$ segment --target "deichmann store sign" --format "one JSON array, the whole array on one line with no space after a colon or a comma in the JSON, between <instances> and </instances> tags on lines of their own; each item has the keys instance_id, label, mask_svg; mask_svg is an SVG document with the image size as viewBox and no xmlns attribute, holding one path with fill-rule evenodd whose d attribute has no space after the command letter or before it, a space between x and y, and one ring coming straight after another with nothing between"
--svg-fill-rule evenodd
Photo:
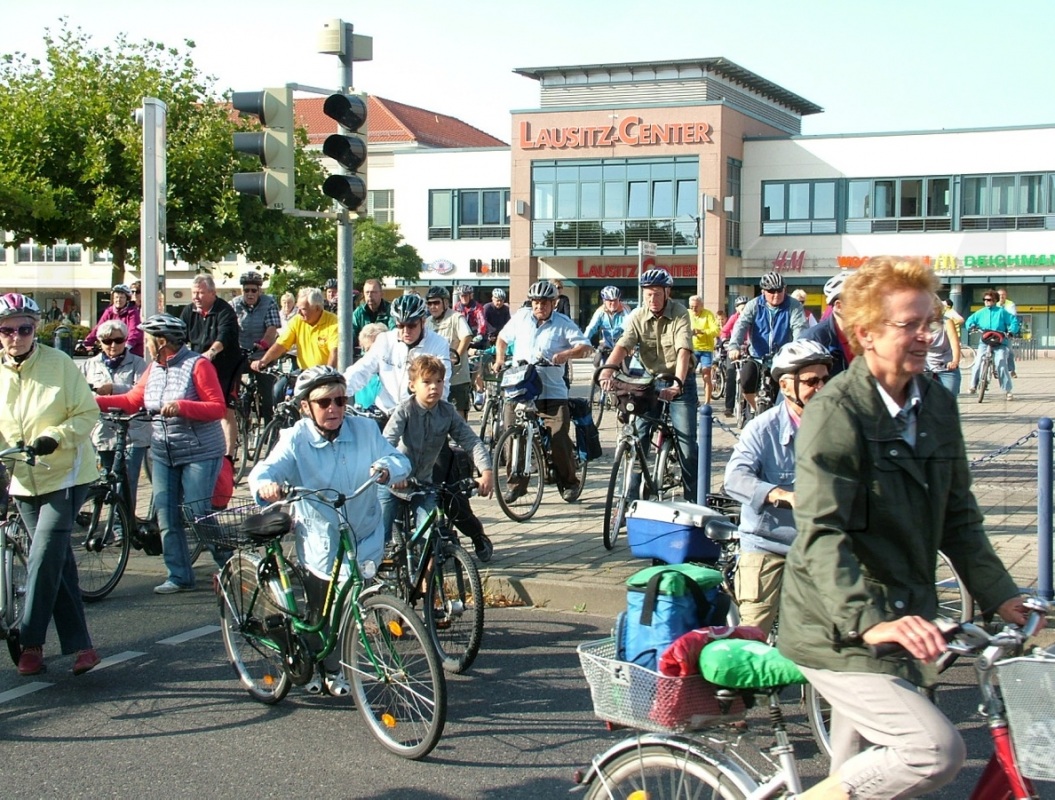
<instances>
[{"instance_id":1,"label":"deichmann store sign","mask_svg":"<svg viewBox=\"0 0 1055 800\"><path fill-rule=\"evenodd\" d=\"M705 122L648 123L638 116L623 117L616 125L572 126L533 129L531 122L521 121L519 134L520 146L524 150L541 149L575 149L599 147L609 147L619 144L631 146L648 146L664 144L712 144L712 126Z\"/></svg>"},{"instance_id":2,"label":"deichmann store sign","mask_svg":"<svg viewBox=\"0 0 1055 800\"><path fill-rule=\"evenodd\" d=\"M913 258L917 258L924 264L932 267L937 271L951 271L961 269L991 269L1055 267L1055 255L1034 254L1022 255L1006 255L1002 254L984 255L969 255L960 257L950 254L943 254L936 256L909 256ZM858 268L870 257L864 256L838 256L837 261L840 268Z\"/></svg>"}]
</instances>

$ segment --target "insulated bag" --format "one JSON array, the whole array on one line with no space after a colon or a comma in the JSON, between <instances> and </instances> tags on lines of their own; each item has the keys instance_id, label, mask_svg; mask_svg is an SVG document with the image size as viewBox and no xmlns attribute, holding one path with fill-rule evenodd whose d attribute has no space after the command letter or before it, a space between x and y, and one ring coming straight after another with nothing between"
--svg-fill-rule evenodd
<instances>
[{"instance_id":1,"label":"insulated bag","mask_svg":"<svg viewBox=\"0 0 1055 800\"><path fill-rule=\"evenodd\" d=\"M593 420L589 401L581 398L570 398L569 403L569 411L575 426L576 445L581 461L591 461L601 457L603 453L598 430Z\"/></svg>"},{"instance_id":2,"label":"insulated bag","mask_svg":"<svg viewBox=\"0 0 1055 800\"><path fill-rule=\"evenodd\" d=\"M627 610L617 617L615 633L618 660L635 663L655 672L660 657L674 641L684 634L696 628L724 624L730 607L730 597L721 590L722 574L718 571L692 564L658 566L638 571L627 580Z\"/></svg>"}]
</instances>

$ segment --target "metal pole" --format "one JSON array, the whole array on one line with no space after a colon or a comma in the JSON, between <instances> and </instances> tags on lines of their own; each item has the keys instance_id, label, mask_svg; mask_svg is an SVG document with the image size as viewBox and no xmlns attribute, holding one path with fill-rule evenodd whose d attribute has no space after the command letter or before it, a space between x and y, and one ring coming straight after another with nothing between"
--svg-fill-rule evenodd
<instances>
[{"instance_id":1,"label":"metal pole","mask_svg":"<svg viewBox=\"0 0 1055 800\"><path fill-rule=\"evenodd\" d=\"M710 404L699 405L698 414L698 465L696 502L701 505L705 505L706 497L709 492L712 461L713 415Z\"/></svg>"},{"instance_id":2,"label":"metal pole","mask_svg":"<svg viewBox=\"0 0 1055 800\"><path fill-rule=\"evenodd\" d=\"M142 274L140 303L144 318L164 310L164 299L158 303L158 292L165 298L164 271L164 247L166 219L167 179L166 175L167 155L167 105L157 98L144 97L142 107L135 116L142 126L143 201L141 206L140 253Z\"/></svg>"},{"instance_id":3,"label":"metal pole","mask_svg":"<svg viewBox=\"0 0 1055 800\"><path fill-rule=\"evenodd\" d=\"M1051 418L1044 417L1039 420L1038 451L1038 592L1043 599L1050 600L1055 599L1053 588L1053 505L1052 501L1053 487L1053 423Z\"/></svg>"},{"instance_id":4,"label":"metal pole","mask_svg":"<svg viewBox=\"0 0 1055 800\"><path fill-rule=\"evenodd\" d=\"M705 202L706 194L699 192L698 199L697 234L697 285L696 294L700 297L702 302L704 298L705 247Z\"/></svg>"},{"instance_id":5,"label":"metal pole","mask_svg":"<svg viewBox=\"0 0 1055 800\"><path fill-rule=\"evenodd\" d=\"M352 325L354 278L353 246L355 227L355 218L347 213L342 213L338 219L337 232L338 309L339 325L339 368L343 370L352 364L354 348ZM342 37L344 46L339 58L338 84L342 93L349 93L353 87L353 24L344 22ZM348 134L352 132L339 125L338 132Z\"/></svg>"}]
</instances>

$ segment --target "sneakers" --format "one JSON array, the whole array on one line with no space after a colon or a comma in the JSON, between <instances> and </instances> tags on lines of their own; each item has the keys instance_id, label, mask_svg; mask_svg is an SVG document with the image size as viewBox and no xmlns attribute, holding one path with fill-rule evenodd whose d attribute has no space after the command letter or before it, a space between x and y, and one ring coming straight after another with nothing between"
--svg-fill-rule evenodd
<instances>
[{"instance_id":1,"label":"sneakers","mask_svg":"<svg viewBox=\"0 0 1055 800\"><path fill-rule=\"evenodd\" d=\"M473 403L474 409L478 411L482 410L485 403L485 395L483 391L474 392L473 399Z\"/></svg>"},{"instance_id":2,"label":"sneakers","mask_svg":"<svg viewBox=\"0 0 1055 800\"><path fill-rule=\"evenodd\" d=\"M25 647L18 662L18 671L21 676L32 676L46 671L46 666L44 662L42 647Z\"/></svg>"},{"instance_id":3,"label":"sneakers","mask_svg":"<svg viewBox=\"0 0 1055 800\"><path fill-rule=\"evenodd\" d=\"M349 695L352 688L341 672L328 673L324 678L318 671L304 687L310 695L322 695L325 690L330 696L341 697Z\"/></svg>"},{"instance_id":4,"label":"sneakers","mask_svg":"<svg viewBox=\"0 0 1055 800\"><path fill-rule=\"evenodd\" d=\"M157 586L153 590L155 594L164 595L193 591L193 587L188 587L182 586L169 579Z\"/></svg>"},{"instance_id":5,"label":"sneakers","mask_svg":"<svg viewBox=\"0 0 1055 800\"><path fill-rule=\"evenodd\" d=\"M72 668L73 675L80 675L89 671L95 667L100 663L101 659L97 652L92 648L79 651Z\"/></svg>"},{"instance_id":6,"label":"sneakers","mask_svg":"<svg viewBox=\"0 0 1055 800\"><path fill-rule=\"evenodd\" d=\"M971 387L968 389L968 393L973 395L977 392L977 388L975 387Z\"/></svg>"},{"instance_id":7,"label":"sneakers","mask_svg":"<svg viewBox=\"0 0 1055 800\"><path fill-rule=\"evenodd\" d=\"M1006 398L1009 402L1010 401L1014 399L1014 397L1013 393L1009 392L1006 394Z\"/></svg>"},{"instance_id":8,"label":"sneakers","mask_svg":"<svg viewBox=\"0 0 1055 800\"><path fill-rule=\"evenodd\" d=\"M490 539L485 535L481 534L478 538L473 540L474 551L476 556L480 562L486 563L491 560L493 553L493 545Z\"/></svg>"}]
</instances>

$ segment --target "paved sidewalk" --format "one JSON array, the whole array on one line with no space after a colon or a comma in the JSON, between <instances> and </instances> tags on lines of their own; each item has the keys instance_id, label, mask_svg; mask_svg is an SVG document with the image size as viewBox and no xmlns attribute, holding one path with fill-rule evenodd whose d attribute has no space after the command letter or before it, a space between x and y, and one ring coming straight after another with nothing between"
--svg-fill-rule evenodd
<instances>
[{"instance_id":1,"label":"paved sidewalk","mask_svg":"<svg viewBox=\"0 0 1055 800\"><path fill-rule=\"evenodd\" d=\"M493 560L481 569L489 591L516 596L528 604L556 610L572 610L613 616L625 605L624 581L630 574L648 564L632 557L622 536L612 552L605 551L601 535L604 507L617 421L606 414L601 433L606 455L589 466L586 486L578 503L563 503L554 486L547 486L538 513L527 523L514 523L505 516L494 499L472 501L496 547ZM998 387L979 405L975 396L963 394L960 399L961 416L975 479L975 488L993 544L1021 587L1033 587L1037 580L1037 440L1035 436L998 457L986 457L1034 432L1041 416L1055 416L1055 358L1018 362L1014 401L1007 401ZM710 491L720 490L724 468L735 439L732 431L715 424ZM585 396L590 373L588 361L575 363L573 394ZM725 423L719 408L716 422ZM965 391L969 377L965 371L963 384Z\"/></svg>"}]
</instances>

